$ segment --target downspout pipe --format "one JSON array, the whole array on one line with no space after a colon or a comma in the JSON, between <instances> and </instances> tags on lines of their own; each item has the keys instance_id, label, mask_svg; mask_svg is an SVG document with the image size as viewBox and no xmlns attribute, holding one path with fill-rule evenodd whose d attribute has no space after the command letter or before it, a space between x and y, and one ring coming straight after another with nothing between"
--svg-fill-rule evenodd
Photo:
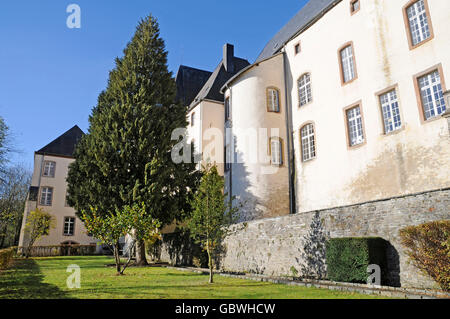
<instances>
[{"instance_id":1,"label":"downspout pipe","mask_svg":"<svg viewBox=\"0 0 450 319\"><path fill-rule=\"evenodd\" d=\"M288 88L289 81L288 76L288 70L286 49L286 45L284 45L282 50L283 54L283 68L284 76L286 109L285 116L287 134L287 144L288 160L289 188L290 214L296 214L296 200L295 177L295 160L293 142L293 132L291 110L291 101Z\"/></svg>"}]
</instances>

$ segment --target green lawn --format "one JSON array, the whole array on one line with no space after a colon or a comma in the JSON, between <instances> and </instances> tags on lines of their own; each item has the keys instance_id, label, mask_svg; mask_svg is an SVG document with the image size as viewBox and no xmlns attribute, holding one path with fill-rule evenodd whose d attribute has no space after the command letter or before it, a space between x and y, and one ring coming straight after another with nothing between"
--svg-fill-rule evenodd
<instances>
[{"instance_id":1,"label":"green lawn","mask_svg":"<svg viewBox=\"0 0 450 319\"><path fill-rule=\"evenodd\" d=\"M208 277L200 274L153 267L127 269L125 276L115 276L115 269L104 266L112 263L112 259L107 257L56 257L54 258L37 258L26 260L22 259L16 260L13 268L0 273L0 299L15 298L47 298L116 299L248 299L333 299L376 298L371 296L320 289L290 286L228 278L215 276L216 283L212 285L208 284ZM66 282L67 278L70 274L66 272L67 266L74 264L81 266L81 289L67 289Z\"/></svg>"}]
</instances>

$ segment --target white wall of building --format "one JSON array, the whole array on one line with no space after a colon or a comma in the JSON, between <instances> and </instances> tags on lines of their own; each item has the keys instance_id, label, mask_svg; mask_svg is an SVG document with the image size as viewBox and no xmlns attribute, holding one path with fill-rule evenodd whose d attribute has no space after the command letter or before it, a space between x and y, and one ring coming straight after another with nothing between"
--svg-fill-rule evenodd
<instances>
[{"instance_id":1,"label":"white wall of building","mask_svg":"<svg viewBox=\"0 0 450 319\"><path fill-rule=\"evenodd\" d=\"M242 210L243 219L264 218L289 214L289 195L286 128L286 102L284 98L283 55L278 55L251 68L238 77L231 85L231 89L227 89L226 96L231 99L232 134L234 141L233 164L230 172L225 174L227 189L230 193L230 179L232 187L231 192L237 199L235 205L240 204L244 206ZM279 167L272 166L269 160L268 149L269 139L271 135L281 137L283 145L283 164ZM267 107L266 89L273 86L280 91L280 113L268 112ZM260 136L260 129L265 130L266 136ZM272 135L272 128L276 130Z\"/></svg>"},{"instance_id":2,"label":"white wall of building","mask_svg":"<svg viewBox=\"0 0 450 319\"><path fill-rule=\"evenodd\" d=\"M349 1L342 1L309 29L288 43L286 49L290 72L288 85L292 103L297 183L297 209L301 212L352 204L373 200L450 187L450 142L446 121L442 118L422 124L415 90L413 76L439 64L442 64L443 78L450 78L450 30L448 23L450 16L450 1L428 0L432 24L434 29L434 39L412 50L409 48L402 7L409 1L374 1L361 1L361 10L351 15L349 9ZM394 134L384 135L380 104L375 93L395 85L397 89L404 128ZM347 148L346 125L343 108L361 101L364 117L366 143L360 147L352 149ZM344 44L352 41L357 65L358 78L350 84L341 85L338 51ZM306 121L314 121L316 130L317 158L311 162L301 163L300 129ZM312 74L313 103L298 107L297 79L307 71ZM301 42L301 54L295 55L294 46Z\"/></svg>"}]
</instances>

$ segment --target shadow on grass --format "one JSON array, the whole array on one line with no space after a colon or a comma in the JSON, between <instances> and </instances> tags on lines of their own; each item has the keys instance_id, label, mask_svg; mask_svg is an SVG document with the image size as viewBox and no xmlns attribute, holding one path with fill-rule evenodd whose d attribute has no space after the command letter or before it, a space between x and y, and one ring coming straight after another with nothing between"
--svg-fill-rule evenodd
<instances>
[{"instance_id":1,"label":"shadow on grass","mask_svg":"<svg viewBox=\"0 0 450 319\"><path fill-rule=\"evenodd\" d=\"M68 298L64 292L54 285L43 283L44 276L43 276L37 263L31 259L16 259L11 269L0 273L0 299L63 299Z\"/></svg>"}]
</instances>

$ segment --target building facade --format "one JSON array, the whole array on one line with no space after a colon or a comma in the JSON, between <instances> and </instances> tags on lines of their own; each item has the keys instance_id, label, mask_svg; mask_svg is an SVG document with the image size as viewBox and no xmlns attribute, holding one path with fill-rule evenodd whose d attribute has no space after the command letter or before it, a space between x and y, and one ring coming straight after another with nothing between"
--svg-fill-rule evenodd
<instances>
[{"instance_id":1,"label":"building facade","mask_svg":"<svg viewBox=\"0 0 450 319\"><path fill-rule=\"evenodd\" d=\"M243 126L271 129L274 125L280 128L281 149L292 161L291 174L284 174L283 183L288 186L290 176L295 209L290 213L297 213L356 204L450 187L450 151L446 119L442 115L446 110L443 93L446 89L445 81L450 71L450 29L445 26L450 16L446 1L329 1L312 1L269 43L255 63L228 83L225 94L232 102L232 127L237 128ZM249 180L241 182L254 188L254 195L262 202L279 198L281 189L275 185L282 177L277 174L266 178L268 183L256 183L262 174L249 173ZM278 92L281 109L275 114L269 110L270 100L267 96L273 86ZM279 206L279 216L290 212L282 201L275 200ZM239 179L231 178L232 188L240 195ZM233 165L246 167L252 172L256 171L245 160ZM238 141L232 152L241 153L239 136L234 135ZM257 196L271 184L272 192ZM283 103L290 113L283 117ZM260 161L259 166L271 165ZM273 207L267 206L267 210L274 211ZM290 131L286 139L286 128ZM283 193L288 196L287 187Z\"/></svg>"},{"instance_id":2,"label":"building facade","mask_svg":"<svg viewBox=\"0 0 450 319\"><path fill-rule=\"evenodd\" d=\"M86 230L82 221L77 217L73 208L68 206L66 201L67 189L67 184L66 180L68 172L69 166L74 160L73 153L76 145L84 133L77 125L43 148L36 152L34 156L34 167L30 189L25 207L22 228L19 241L19 247L26 247L28 238L24 230L29 214L37 208L38 208L52 215L56 223L55 228L51 229L50 234L39 239L33 246L52 246L68 244L85 245L97 244L97 240L87 234Z\"/></svg>"},{"instance_id":3,"label":"building facade","mask_svg":"<svg viewBox=\"0 0 450 319\"><path fill-rule=\"evenodd\" d=\"M221 90L222 86L231 78L243 69L249 65L248 61L234 56L234 46L230 44L225 44L223 48L223 58L213 72L204 71L184 66L181 66L178 72L176 80L177 86L177 99L187 107L188 126L187 130L188 142L193 145L197 155L196 159L199 163L199 168L208 162L217 164L218 170L222 176L224 172L224 138L225 134L224 125L225 110L224 101L224 96Z\"/></svg>"},{"instance_id":4,"label":"building facade","mask_svg":"<svg viewBox=\"0 0 450 319\"><path fill-rule=\"evenodd\" d=\"M387 280L393 286L431 288L437 285L410 263L399 235L401 228L431 221L450 219L450 114L444 98L447 80L450 76L450 32L450 2L438 0L312 0L270 40L254 63L245 67L222 85L224 109L223 123L225 152L224 174L227 194L235 198L234 205L241 207L241 223L235 226L231 235L226 238L220 266L223 270L278 275L292 275L293 268L299 275L311 276L306 260L305 249L308 234L318 225L328 238L357 237L381 237L389 242Z\"/></svg>"}]
</instances>

